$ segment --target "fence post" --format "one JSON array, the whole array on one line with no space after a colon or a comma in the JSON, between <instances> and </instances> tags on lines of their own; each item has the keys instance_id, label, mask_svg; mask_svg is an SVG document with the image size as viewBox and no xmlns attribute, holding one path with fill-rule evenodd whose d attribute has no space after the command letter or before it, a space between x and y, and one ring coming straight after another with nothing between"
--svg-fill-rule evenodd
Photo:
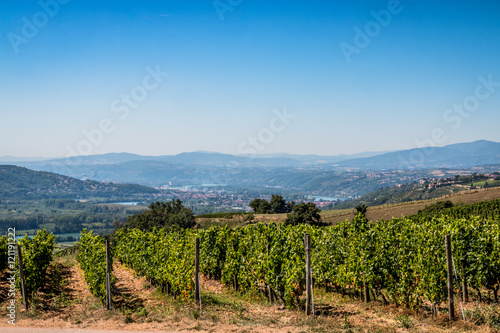
<instances>
[{"instance_id":1,"label":"fence post","mask_svg":"<svg viewBox=\"0 0 500 333\"><path fill-rule=\"evenodd\" d=\"M445 235L445 242L447 261L447 268L448 290L448 299L449 317L450 321L455 320L454 303L454 299L453 278L453 265L452 260L451 243L451 239L450 235Z\"/></svg>"},{"instance_id":2,"label":"fence post","mask_svg":"<svg viewBox=\"0 0 500 333\"><path fill-rule=\"evenodd\" d=\"M200 311L201 309L201 300L200 289L199 268L199 249L200 239L196 237L195 242L195 300L199 302L200 302Z\"/></svg>"},{"instance_id":3,"label":"fence post","mask_svg":"<svg viewBox=\"0 0 500 333\"><path fill-rule=\"evenodd\" d=\"M369 286L366 282L366 277L364 273L363 272L363 276L364 294L364 299L365 303L369 303L370 301L370 296L369 291L370 293Z\"/></svg>"},{"instance_id":4,"label":"fence post","mask_svg":"<svg viewBox=\"0 0 500 333\"><path fill-rule=\"evenodd\" d=\"M111 310L112 306L111 297L110 273L111 268L110 253L110 249L109 240L107 237L105 242L106 246L106 306L107 310Z\"/></svg>"},{"instance_id":5,"label":"fence post","mask_svg":"<svg viewBox=\"0 0 500 333\"><path fill-rule=\"evenodd\" d=\"M17 246L18 248L18 255L19 271L21 286L22 298L23 296L24 309L27 310L28 308L27 298L25 285L24 272L22 256L22 252L21 245L19 242Z\"/></svg>"},{"instance_id":6,"label":"fence post","mask_svg":"<svg viewBox=\"0 0 500 333\"><path fill-rule=\"evenodd\" d=\"M311 301L312 297L311 288L311 265L310 250L311 252L310 243L310 236L306 234L304 237L305 248L306 256L306 315L312 314L311 313L311 308L312 303Z\"/></svg>"}]
</instances>

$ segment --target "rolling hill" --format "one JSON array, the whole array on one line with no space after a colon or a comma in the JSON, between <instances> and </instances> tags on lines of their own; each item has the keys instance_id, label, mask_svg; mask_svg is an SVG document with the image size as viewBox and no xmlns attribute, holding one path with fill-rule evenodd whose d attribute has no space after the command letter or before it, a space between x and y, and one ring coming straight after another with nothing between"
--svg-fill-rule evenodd
<instances>
[{"instance_id":1,"label":"rolling hill","mask_svg":"<svg viewBox=\"0 0 500 333\"><path fill-rule=\"evenodd\" d=\"M115 198L148 195L160 192L156 189L140 185L131 184L102 183L95 181L84 181L69 177L53 173L40 171L34 171L26 168L10 165L0 165L0 199L22 200L43 199L49 198L54 199L85 199L90 197L99 198Z\"/></svg>"}]
</instances>

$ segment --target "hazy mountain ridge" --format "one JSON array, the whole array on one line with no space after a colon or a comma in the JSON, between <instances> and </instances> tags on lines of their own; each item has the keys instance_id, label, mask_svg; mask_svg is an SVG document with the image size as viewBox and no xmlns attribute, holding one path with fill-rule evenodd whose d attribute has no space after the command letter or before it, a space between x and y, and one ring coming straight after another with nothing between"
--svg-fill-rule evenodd
<instances>
[{"instance_id":1,"label":"hazy mountain ridge","mask_svg":"<svg viewBox=\"0 0 500 333\"><path fill-rule=\"evenodd\" d=\"M417 169L440 168L469 168L473 167L500 163L500 143L483 140L467 143L454 144L442 147L432 147L418 148L388 153L377 156L344 161L339 163L339 166L346 167L375 170L390 169Z\"/></svg>"},{"instance_id":2,"label":"hazy mountain ridge","mask_svg":"<svg viewBox=\"0 0 500 333\"><path fill-rule=\"evenodd\" d=\"M178 164L212 165L217 166L255 166L278 167L321 166L328 165L332 167L349 167L365 169L400 169L430 167L471 167L479 165L494 164L500 163L500 143L484 140L474 142L453 144L442 147L428 147L388 152L366 152L349 155L344 154L332 156L287 154L283 153L254 155L256 156L226 154L214 152L187 152L174 155L151 156L126 153L111 153L99 155L80 156L58 159L50 159L32 158L36 161L29 161L29 158L16 158L15 164L28 167L39 167L49 165L81 165L116 164L137 161L157 161ZM0 161L7 161L10 157L1 157Z\"/></svg>"},{"instance_id":3,"label":"hazy mountain ridge","mask_svg":"<svg viewBox=\"0 0 500 333\"><path fill-rule=\"evenodd\" d=\"M62 174L76 178L129 183L137 183L149 186L220 184L242 187L286 187L292 190L337 195L342 192L346 195L362 195L377 189L377 186L384 186L413 181L426 176L426 169L468 169L478 166L500 164L500 143L481 140L476 142L456 144L442 147L420 148L386 153L376 152L327 157L316 155L271 154L256 157L240 156L210 152L192 152L169 156L147 156L125 153L118 153L29 162L18 162L13 164L41 171L47 171ZM363 174L372 171L377 174L384 170L390 172L377 181ZM335 159L366 155L370 157L361 157L333 162ZM389 174L395 170L403 170L407 175ZM419 170L418 174L407 173L412 170ZM359 171L361 174L349 173Z\"/></svg>"}]
</instances>

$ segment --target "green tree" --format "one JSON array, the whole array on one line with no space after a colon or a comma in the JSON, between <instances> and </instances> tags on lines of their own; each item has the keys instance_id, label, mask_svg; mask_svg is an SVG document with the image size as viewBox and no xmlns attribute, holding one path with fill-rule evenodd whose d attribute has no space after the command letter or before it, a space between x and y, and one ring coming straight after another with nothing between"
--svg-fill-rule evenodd
<instances>
[{"instance_id":1,"label":"green tree","mask_svg":"<svg viewBox=\"0 0 500 333\"><path fill-rule=\"evenodd\" d=\"M159 228L179 227L182 228L193 228L196 224L194 214L191 210L183 206L181 201L179 199L168 202L161 202L151 203L148 209L139 214L128 217L127 221L123 227L127 229L138 229L146 231L151 231L154 227Z\"/></svg>"},{"instance_id":2,"label":"green tree","mask_svg":"<svg viewBox=\"0 0 500 333\"><path fill-rule=\"evenodd\" d=\"M254 199L249 205L254 211L255 213L260 214L275 214L288 213L292 212L294 205L295 207L295 202L291 201L287 203L284 198L280 195L275 195L273 194L270 202L264 199L258 198Z\"/></svg>"},{"instance_id":3,"label":"green tree","mask_svg":"<svg viewBox=\"0 0 500 333\"><path fill-rule=\"evenodd\" d=\"M294 205L292 213L288 215L285 224L288 225L311 224L309 225L323 225L320 214L320 210L315 204L310 202L311 203L302 203Z\"/></svg>"},{"instance_id":4,"label":"green tree","mask_svg":"<svg viewBox=\"0 0 500 333\"><path fill-rule=\"evenodd\" d=\"M361 205L359 205L355 207L355 208L357 212L357 213L361 213L363 216L363 218L366 214L368 208L369 207L363 204Z\"/></svg>"},{"instance_id":5,"label":"green tree","mask_svg":"<svg viewBox=\"0 0 500 333\"><path fill-rule=\"evenodd\" d=\"M287 203L284 198L280 195L272 195L272 197L270 203L271 209L273 213L278 213L276 214L285 213L290 213L292 210L290 206L290 203Z\"/></svg>"},{"instance_id":6,"label":"green tree","mask_svg":"<svg viewBox=\"0 0 500 333\"><path fill-rule=\"evenodd\" d=\"M255 198L249 205L254 211L255 213L260 214L268 214L272 213L271 204L267 201L265 199Z\"/></svg>"}]
</instances>

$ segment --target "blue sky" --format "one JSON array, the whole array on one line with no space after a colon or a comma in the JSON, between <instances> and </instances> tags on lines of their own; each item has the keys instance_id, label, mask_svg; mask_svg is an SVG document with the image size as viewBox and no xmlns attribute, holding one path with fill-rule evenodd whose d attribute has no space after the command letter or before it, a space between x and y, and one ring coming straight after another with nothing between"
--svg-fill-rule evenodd
<instances>
[{"instance_id":1,"label":"blue sky","mask_svg":"<svg viewBox=\"0 0 500 333\"><path fill-rule=\"evenodd\" d=\"M29 156L59 156L121 152L157 155L203 150L237 154L254 149L258 154L279 152L332 155L384 150L410 149L426 144L444 145L482 139L500 141L500 3L496 1L356 1L134 1L53 0L31 1L2 1L0 5L0 108L1 112L0 155ZM284 121L275 114L285 111L291 116ZM452 108L466 103L470 112ZM163 72L157 81L149 74L156 71ZM346 56L346 45L355 52ZM123 102L128 94L130 104Z\"/></svg>"}]
</instances>

